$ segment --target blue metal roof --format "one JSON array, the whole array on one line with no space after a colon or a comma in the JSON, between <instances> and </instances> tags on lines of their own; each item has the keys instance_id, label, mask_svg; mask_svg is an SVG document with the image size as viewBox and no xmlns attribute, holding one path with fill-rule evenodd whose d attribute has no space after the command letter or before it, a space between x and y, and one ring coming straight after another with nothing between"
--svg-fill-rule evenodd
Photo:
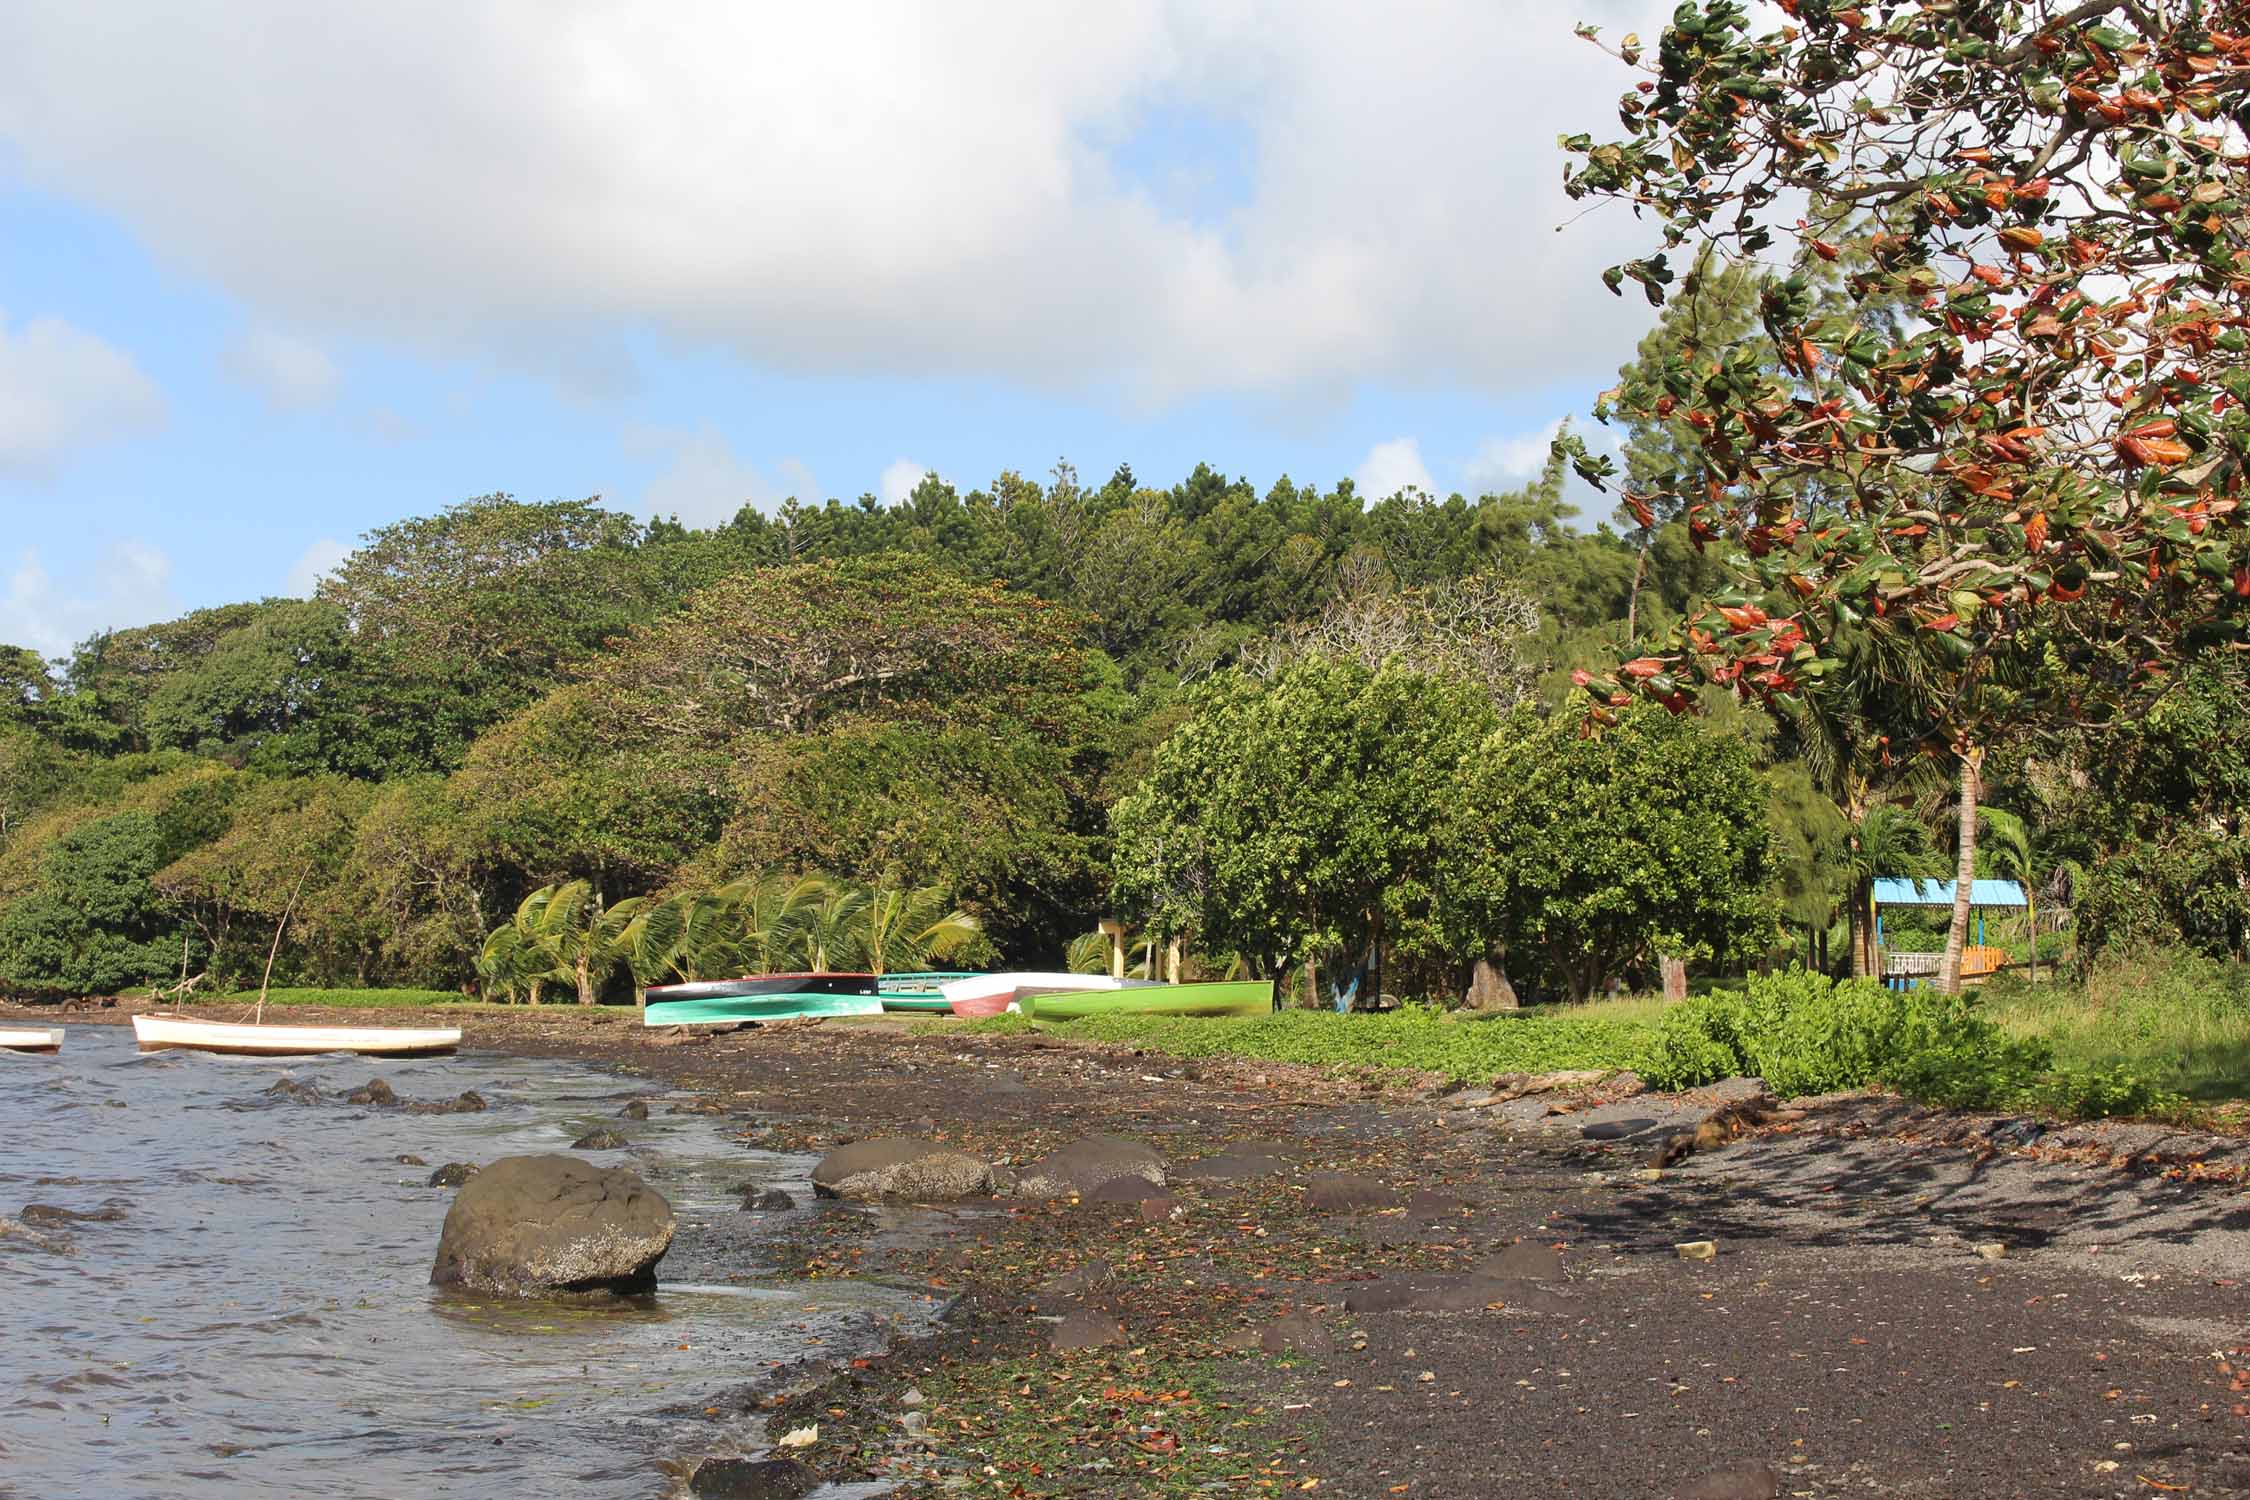
<instances>
[{"instance_id":1,"label":"blue metal roof","mask_svg":"<svg viewBox=\"0 0 2250 1500\"><path fill-rule=\"evenodd\" d=\"M1874 880L1874 899L1877 905L1896 906L1951 907L1954 901L1955 882L1934 880L1884 877ZM1971 905L1975 907L2025 907L2029 904L2022 886L2014 880L1977 879L1972 882Z\"/></svg>"}]
</instances>

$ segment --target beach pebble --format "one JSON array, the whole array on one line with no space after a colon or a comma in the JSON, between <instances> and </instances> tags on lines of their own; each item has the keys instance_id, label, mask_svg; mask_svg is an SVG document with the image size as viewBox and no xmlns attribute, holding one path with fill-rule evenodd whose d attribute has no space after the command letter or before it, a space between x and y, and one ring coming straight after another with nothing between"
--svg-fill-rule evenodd
<instances>
[{"instance_id":1,"label":"beach pebble","mask_svg":"<svg viewBox=\"0 0 2250 1500\"><path fill-rule=\"evenodd\" d=\"M1715 1241L1701 1240L1675 1244L1674 1248L1677 1255L1683 1260L1710 1261L1715 1259L1717 1248Z\"/></svg>"},{"instance_id":2,"label":"beach pebble","mask_svg":"<svg viewBox=\"0 0 2250 1500\"><path fill-rule=\"evenodd\" d=\"M768 1212L794 1209L797 1205L792 1195L780 1188L750 1186L743 1189L742 1210Z\"/></svg>"},{"instance_id":3,"label":"beach pebble","mask_svg":"<svg viewBox=\"0 0 2250 1500\"><path fill-rule=\"evenodd\" d=\"M649 1118L649 1108L646 1101L637 1099L627 1103L619 1112L619 1117L631 1120L645 1120Z\"/></svg>"},{"instance_id":4,"label":"beach pebble","mask_svg":"<svg viewBox=\"0 0 2250 1500\"><path fill-rule=\"evenodd\" d=\"M1115 1135L1099 1135L1076 1140L1021 1169L1014 1192L1021 1197L1050 1198L1089 1194L1122 1178L1134 1178L1159 1189L1168 1184L1163 1156L1143 1142Z\"/></svg>"},{"instance_id":5,"label":"beach pebble","mask_svg":"<svg viewBox=\"0 0 2250 1500\"><path fill-rule=\"evenodd\" d=\"M1328 1212L1346 1212L1399 1207L1403 1200L1395 1190L1372 1178L1349 1173L1315 1172L1306 1177L1306 1202L1312 1209Z\"/></svg>"},{"instance_id":6,"label":"beach pebble","mask_svg":"<svg viewBox=\"0 0 2250 1500\"><path fill-rule=\"evenodd\" d=\"M988 1162L928 1141L907 1137L885 1137L851 1143L827 1154L811 1173L815 1194L823 1198L860 1199L899 1197L930 1201L978 1196L990 1191L993 1175Z\"/></svg>"},{"instance_id":7,"label":"beach pebble","mask_svg":"<svg viewBox=\"0 0 2250 1500\"><path fill-rule=\"evenodd\" d=\"M1121 1345L1126 1341L1125 1328L1114 1316L1094 1309L1079 1309L1063 1317L1050 1334L1050 1348L1056 1352L1066 1352L1089 1348Z\"/></svg>"},{"instance_id":8,"label":"beach pebble","mask_svg":"<svg viewBox=\"0 0 2250 1500\"><path fill-rule=\"evenodd\" d=\"M1680 1500L1777 1500L1781 1493L1781 1478L1771 1465L1761 1463L1726 1469L1707 1475L1679 1492Z\"/></svg>"},{"instance_id":9,"label":"beach pebble","mask_svg":"<svg viewBox=\"0 0 2250 1500\"><path fill-rule=\"evenodd\" d=\"M612 1130L603 1127L572 1141L571 1150L601 1151L622 1149L629 1145L627 1138Z\"/></svg>"},{"instance_id":10,"label":"beach pebble","mask_svg":"<svg viewBox=\"0 0 2250 1500\"><path fill-rule=\"evenodd\" d=\"M460 1187L479 1171L477 1164L464 1162L449 1162L436 1169L427 1181L427 1185L433 1187Z\"/></svg>"}]
</instances>

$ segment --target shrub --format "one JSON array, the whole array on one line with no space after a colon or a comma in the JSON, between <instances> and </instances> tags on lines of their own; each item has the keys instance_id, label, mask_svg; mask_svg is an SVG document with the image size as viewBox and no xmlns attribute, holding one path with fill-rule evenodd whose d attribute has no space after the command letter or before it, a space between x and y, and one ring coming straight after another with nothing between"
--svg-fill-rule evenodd
<instances>
[{"instance_id":1,"label":"shrub","mask_svg":"<svg viewBox=\"0 0 2250 1500\"><path fill-rule=\"evenodd\" d=\"M1693 1087L1730 1074L1756 1075L1784 1097L1882 1084L1939 1104L1973 1106L1998 1102L2024 1087L2050 1061L2043 1043L2011 1040L1968 1001L1924 989L1893 991L1868 978L1838 983L1795 967L1783 973L1752 977L1743 991L1719 991L1678 1005L1665 1015L1644 1074L1653 1086L1668 1089Z\"/></svg>"}]
</instances>

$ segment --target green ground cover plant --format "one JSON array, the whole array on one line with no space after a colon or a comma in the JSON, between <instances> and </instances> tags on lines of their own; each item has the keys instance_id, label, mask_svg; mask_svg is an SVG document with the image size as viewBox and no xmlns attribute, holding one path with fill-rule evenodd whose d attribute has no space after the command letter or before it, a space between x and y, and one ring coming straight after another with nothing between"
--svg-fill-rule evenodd
<instances>
[{"instance_id":1,"label":"green ground cover plant","mask_svg":"<svg viewBox=\"0 0 2250 1500\"><path fill-rule=\"evenodd\" d=\"M2043 1038L2052 1048L2058 1068L2078 1073L2122 1072L2197 1103L2208 1104L2250 1097L2250 965L2228 964L2180 949L2150 949L2100 957L2081 978L2033 985L2013 973L1996 977L1984 990L1983 1003L1993 1019L2011 1035Z\"/></svg>"}]
</instances>

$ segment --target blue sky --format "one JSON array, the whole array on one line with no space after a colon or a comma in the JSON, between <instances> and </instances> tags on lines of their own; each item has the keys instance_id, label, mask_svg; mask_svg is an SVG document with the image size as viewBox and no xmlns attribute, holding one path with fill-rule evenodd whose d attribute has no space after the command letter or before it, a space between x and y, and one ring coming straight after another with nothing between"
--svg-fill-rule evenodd
<instances>
[{"instance_id":1,"label":"blue sky","mask_svg":"<svg viewBox=\"0 0 2250 1500\"><path fill-rule=\"evenodd\" d=\"M1543 5L1431 4L1384 18L1363 7L1127 6L1068 16L1035 6L939 28L913 7L800 15L681 5L658 27L626 7L403 6L338 23L247 0L196 11L121 3L97 29L75 8L25 8L0 21L0 639L58 653L84 634L226 600L297 591L366 529L495 489L531 498L600 494L617 509L710 522L742 503L896 492L925 467L964 487L1067 458L1092 477L1128 461L1145 483L1169 483L1203 460L1236 475L1475 490L1521 478L1555 418L1584 408L1647 318L1601 293L1595 272L1635 242L1629 222L1563 223L1558 131L1597 127L1627 77Z\"/></svg>"}]
</instances>

